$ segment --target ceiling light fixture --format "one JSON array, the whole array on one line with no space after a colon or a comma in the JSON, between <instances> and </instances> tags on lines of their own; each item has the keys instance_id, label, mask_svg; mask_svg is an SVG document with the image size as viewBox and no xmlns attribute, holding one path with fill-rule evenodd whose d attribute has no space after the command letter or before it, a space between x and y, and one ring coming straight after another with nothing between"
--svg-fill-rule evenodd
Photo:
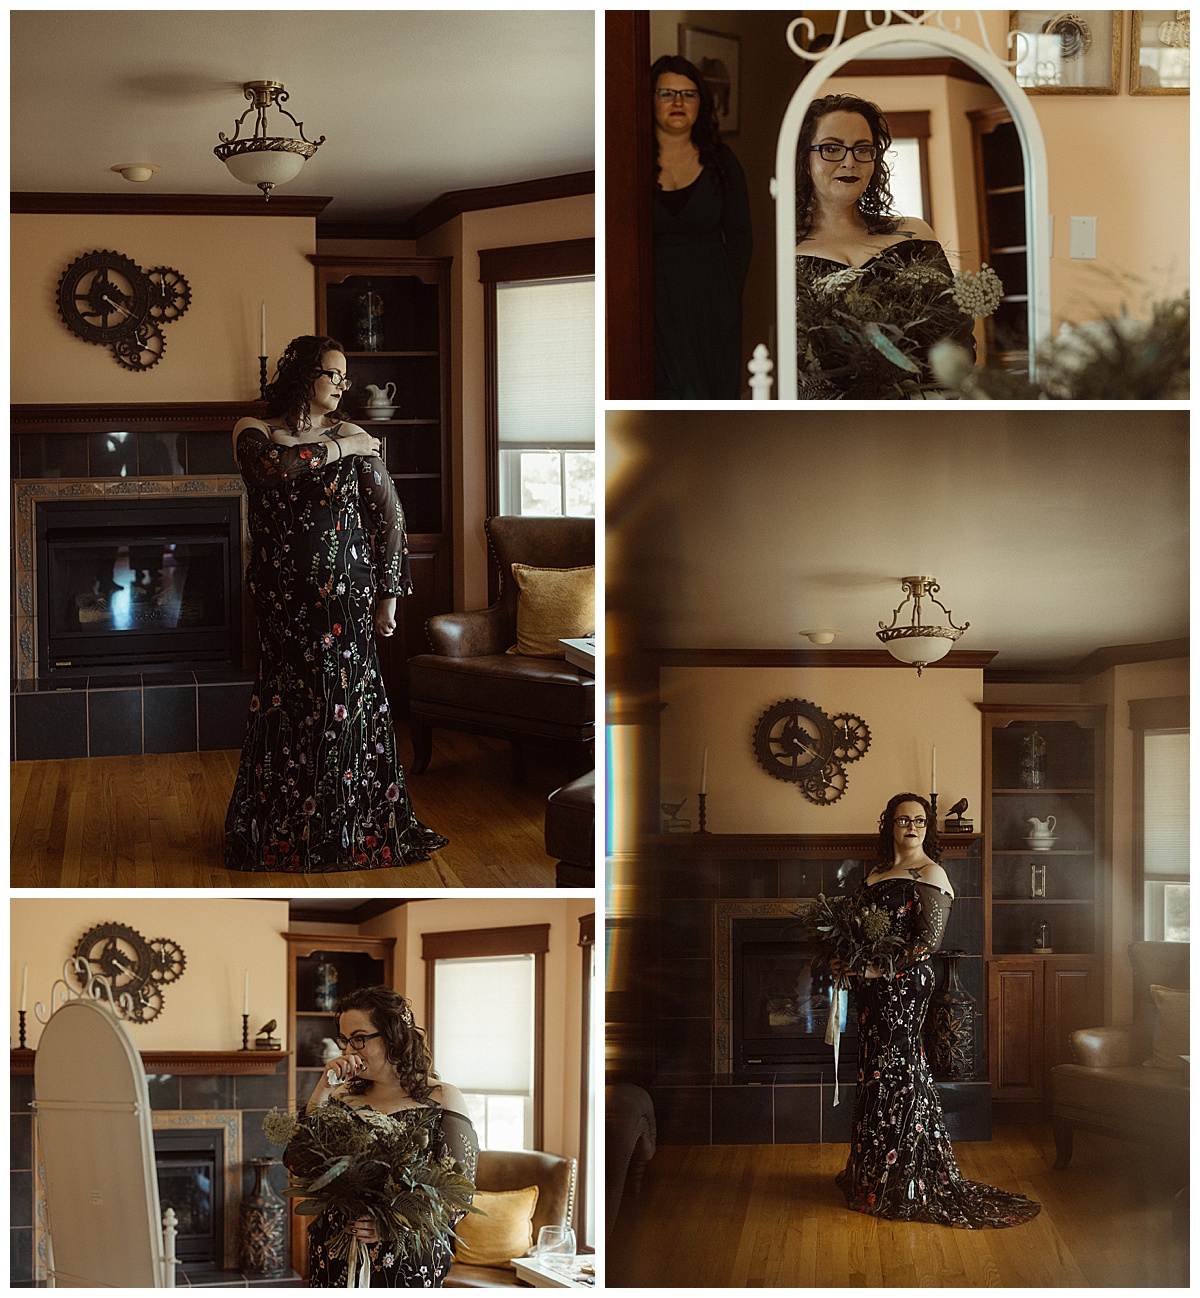
<instances>
[{"instance_id":1,"label":"ceiling light fixture","mask_svg":"<svg viewBox=\"0 0 1200 1298\"><path fill-rule=\"evenodd\" d=\"M325 135L313 143L304 136L303 125L281 106L289 97L282 83L271 81L252 81L243 85L244 97L252 103L237 120L233 138L219 132L222 143L213 150L238 181L261 188L267 202L274 186L293 180L305 163L325 141ZM287 135L268 135L266 112L271 106L290 120L299 132L300 139ZM256 112L253 134L243 138L239 136L242 124L252 110Z\"/></svg>"},{"instance_id":2,"label":"ceiling light fixture","mask_svg":"<svg viewBox=\"0 0 1200 1298\"><path fill-rule=\"evenodd\" d=\"M136 183L140 183L150 180L152 176L162 170L159 166L149 163L139 162L133 163L118 164L111 167L111 171L121 174L125 180Z\"/></svg>"},{"instance_id":3,"label":"ceiling light fixture","mask_svg":"<svg viewBox=\"0 0 1200 1298\"><path fill-rule=\"evenodd\" d=\"M840 632L834 629L824 628L800 631L799 634L808 638L815 645L823 646L831 643Z\"/></svg>"},{"instance_id":4,"label":"ceiling light fixture","mask_svg":"<svg viewBox=\"0 0 1200 1298\"><path fill-rule=\"evenodd\" d=\"M952 613L936 597L939 587L935 578L927 576L908 576L900 579L906 597L894 611L891 625L887 626L881 621L877 635L894 658L908 665L915 665L920 677L924 666L943 658L949 651L952 645L970 626L969 621L960 627L953 624ZM946 616L946 625L929 625L922 621L922 601L925 597L931 599ZM911 600L913 604L910 622L904 625L897 625L900 612Z\"/></svg>"}]
</instances>

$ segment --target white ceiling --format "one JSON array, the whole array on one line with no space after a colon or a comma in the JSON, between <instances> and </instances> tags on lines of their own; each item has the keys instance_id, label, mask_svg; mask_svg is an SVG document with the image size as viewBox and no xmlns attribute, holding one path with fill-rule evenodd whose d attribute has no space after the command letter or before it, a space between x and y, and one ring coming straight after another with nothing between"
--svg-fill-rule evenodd
<instances>
[{"instance_id":1,"label":"white ceiling","mask_svg":"<svg viewBox=\"0 0 1200 1298\"><path fill-rule=\"evenodd\" d=\"M328 137L315 156L280 194L334 197L322 220L403 220L446 191L527 181L594 169L594 12L574 11L225 10L221 11L26 11L11 13L11 188L17 191L120 193L136 188L108 168L134 160L156 163L163 171L137 189L145 193L253 196L256 191L235 181L211 151L246 107L241 86L249 80L281 80L289 93L288 110L304 125L307 138Z\"/></svg>"},{"instance_id":2,"label":"white ceiling","mask_svg":"<svg viewBox=\"0 0 1200 1298\"><path fill-rule=\"evenodd\" d=\"M971 622L958 648L996 651L993 670L1066 668L1099 648L1174 639L1188 635L1188 416L1183 412L1030 410L1000 411L948 404L914 411L626 413L609 416L610 585L632 579L641 590L638 611L659 617L662 642L671 647L811 649L801 630L827 626L841 631L831 649L880 649L875 633L903 598L900 577L932 574L956 623Z\"/></svg>"}]
</instances>

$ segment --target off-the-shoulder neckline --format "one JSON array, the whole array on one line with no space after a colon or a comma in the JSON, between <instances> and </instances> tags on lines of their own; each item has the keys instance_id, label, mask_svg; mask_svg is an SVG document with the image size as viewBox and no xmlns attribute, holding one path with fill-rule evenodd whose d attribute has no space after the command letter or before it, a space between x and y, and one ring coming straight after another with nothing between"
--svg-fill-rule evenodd
<instances>
[{"instance_id":1,"label":"off-the-shoulder neckline","mask_svg":"<svg viewBox=\"0 0 1200 1298\"><path fill-rule=\"evenodd\" d=\"M863 263L856 266L831 258L812 253L797 251L796 256L824 262L842 269L863 269L885 254L901 246L932 245L941 248L941 244L936 240L925 239L914 236L898 240L877 251Z\"/></svg>"},{"instance_id":2,"label":"off-the-shoulder neckline","mask_svg":"<svg viewBox=\"0 0 1200 1298\"><path fill-rule=\"evenodd\" d=\"M930 887L953 899L955 895L935 883L900 875L879 879L874 882L866 881L865 886L869 888L883 884L897 882Z\"/></svg>"}]
</instances>

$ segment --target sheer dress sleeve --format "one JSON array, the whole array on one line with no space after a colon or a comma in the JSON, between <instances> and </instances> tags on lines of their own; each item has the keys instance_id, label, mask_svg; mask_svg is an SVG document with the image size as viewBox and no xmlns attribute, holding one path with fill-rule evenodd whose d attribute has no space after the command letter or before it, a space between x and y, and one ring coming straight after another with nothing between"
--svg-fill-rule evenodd
<instances>
[{"instance_id":1,"label":"sheer dress sleeve","mask_svg":"<svg viewBox=\"0 0 1200 1298\"><path fill-rule=\"evenodd\" d=\"M934 885L916 881L913 886L915 915L913 919L909 945L903 954L896 958L895 969L898 974L927 959L938 951L942 944L949 919L953 898Z\"/></svg>"},{"instance_id":2,"label":"sheer dress sleeve","mask_svg":"<svg viewBox=\"0 0 1200 1298\"><path fill-rule=\"evenodd\" d=\"M330 445L326 442L316 442L285 446L273 442L264 430L248 426L239 433L236 444L236 455L243 477L249 486L264 489L277 487L298 474L321 468L329 461Z\"/></svg>"},{"instance_id":3,"label":"sheer dress sleeve","mask_svg":"<svg viewBox=\"0 0 1200 1298\"><path fill-rule=\"evenodd\" d=\"M442 1152L447 1153L454 1159L461 1173L474 1183L476 1179L479 1149L477 1136L469 1118L452 1110L443 1110L441 1122L442 1142Z\"/></svg>"},{"instance_id":4,"label":"sheer dress sleeve","mask_svg":"<svg viewBox=\"0 0 1200 1298\"><path fill-rule=\"evenodd\" d=\"M410 573L406 532L403 511L392 480L381 459L377 456L357 457L357 468L363 523L371 533L375 556L376 592L379 597L406 596L414 592Z\"/></svg>"}]
</instances>

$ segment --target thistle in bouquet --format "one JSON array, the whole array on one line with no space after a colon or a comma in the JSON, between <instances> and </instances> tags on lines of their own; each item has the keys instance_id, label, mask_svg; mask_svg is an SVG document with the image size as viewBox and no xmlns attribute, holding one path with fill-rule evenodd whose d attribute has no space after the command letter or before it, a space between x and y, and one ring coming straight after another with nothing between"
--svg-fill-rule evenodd
<instances>
[{"instance_id":1,"label":"thistle in bouquet","mask_svg":"<svg viewBox=\"0 0 1200 1298\"><path fill-rule=\"evenodd\" d=\"M434 1109L413 1111L404 1123L366 1108L355 1109L339 1100L330 1100L304 1117L273 1110L264 1118L263 1131L272 1143L285 1146L283 1160L292 1177L283 1194L298 1200L294 1212L307 1217L329 1212L335 1224L348 1227L358 1218L371 1216L381 1245L404 1262L436 1249L452 1247L455 1222L470 1210L474 1187L448 1154L440 1157L431 1152L438 1137L439 1113ZM348 1260L359 1243L345 1230L333 1232L328 1246L331 1257Z\"/></svg>"}]
</instances>

